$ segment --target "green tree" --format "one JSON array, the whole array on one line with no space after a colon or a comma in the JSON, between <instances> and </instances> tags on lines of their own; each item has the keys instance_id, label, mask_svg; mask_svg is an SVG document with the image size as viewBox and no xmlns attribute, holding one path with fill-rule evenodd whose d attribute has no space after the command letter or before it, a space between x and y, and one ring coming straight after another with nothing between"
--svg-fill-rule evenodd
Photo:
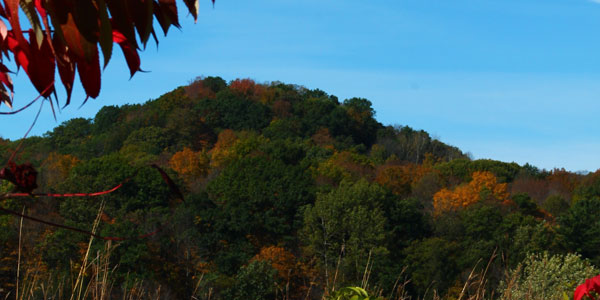
<instances>
[{"instance_id":1,"label":"green tree","mask_svg":"<svg viewBox=\"0 0 600 300\"><path fill-rule=\"evenodd\" d=\"M321 268L325 271L326 280L331 280L328 272L336 268L338 255L341 259L340 269L342 282L357 283L368 261L370 253L375 260L389 252L385 247L386 234L385 229L386 221L382 206L387 194L385 190L376 184L371 184L364 180L360 180L354 183L343 180L339 187L327 193L319 193L314 205L308 207L305 212L303 234L309 252L318 256Z\"/></svg>"},{"instance_id":2,"label":"green tree","mask_svg":"<svg viewBox=\"0 0 600 300\"><path fill-rule=\"evenodd\" d=\"M250 130L257 130L268 126L271 120L271 113L270 108L263 104L245 99L238 95L227 89L217 93L216 99L206 99L199 102L194 108L199 116L204 119L206 124L211 127L217 129Z\"/></svg>"},{"instance_id":3,"label":"green tree","mask_svg":"<svg viewBox=\"0 0 600 300\"><path fill-rule=\"evenodd\" d=\"M242 267L235 277L233 286L224 292L223 299L276 299L276 281L275 276L277 272L268 262L262 261L253 261L246 266Z\"/></svg>"},{"instance_id":4,"label":"green tree","mask_svg":"<svg viewBox=\"0 0 600 300\"><path fill-rule=\"evenodd\" d=\"M561 216L558 221L559 227L556 229L563 239L566 248L580 254L585 258L591 259L594 264L600 264L600 220L597 215L600 215L600 198L595 197L591 198L585 198L578 201L572 205L570 209Z\"/></svg>"},{"instance_id":5,"label":"green tree","mask_svg":"<svg viewBox=\"0 0 600 300\"><path fill-rule=\"evenodd\" d=\"M428 295L430 298L434 290L443 294L449 287L453 285L459 272L456 263L456 257L460 248L456 243L437 237L433 237L418 241L413 242L405 251L406 255L405 264L408 268L412 286L416 295L420 298L424 297L426 292L429 291Z\"/></svg>"},{"instance_id":6,"label":"green tree","mask_svg":"<svg viewBox=\"0 0 600 300\"><path fill-rule=\"evenodd\" d=\"M210 182L207 187L207 191L214 206L213 214L207 221L215 235L215 239L211 243L217 243L221 240L227 241L228 246L239 242L244 243L253 242L256 247L275 244L282 241L293 244L295 231L301 226L301 217L298 213L298 208L313 202L312 180L309 174L299 167L286 165L282 161L261 156L254 157L248 156L234 161L223 170L220 175ZM255 249L250 251L247 255L254 255ZM240 265L227 264L237 269ZM244 249L254 249L244 246ZM243 260L236 263L244 263Z\"/></svg>"}]
</instances>

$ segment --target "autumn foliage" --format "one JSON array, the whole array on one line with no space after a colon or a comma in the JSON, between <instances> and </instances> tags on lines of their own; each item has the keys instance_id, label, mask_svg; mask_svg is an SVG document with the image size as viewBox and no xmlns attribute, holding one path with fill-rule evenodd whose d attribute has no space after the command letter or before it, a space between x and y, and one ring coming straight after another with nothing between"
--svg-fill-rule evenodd
<instances>
[{"instance_id":1,"label":"autumn foliage","mask_svg":"<svg viewBox=\"0 0 600 300\"><path fill-rule=\"evenodd\" d=\"M204 152L195 152L189 148L186 147L181 151L174 153L169 162L169 166L176 172L180 175L185 178L189 178L202 176L206 174L208 166L208 160Z\"/></svg>"},{"instance_id":2,"label":"autumn foliage","mask_svg":"<svg viewBox=\"0 0 600 300\"><path fill-rule=\"evenodd\" d=\"M482 200L482 196L485 196L484 192L488 193L487 195L492 197L498 201L503 202L508 200L509 195L507 191L507 187L505 183L497 183L496 177L491 172L485 171L480 171L472 173L472 179L469 183L458 186L452 190L444 188L434 195L434 209L437 214L447 211L455 210L460 208L464 208L474 204Z\"/></svg>"}]
</instances>

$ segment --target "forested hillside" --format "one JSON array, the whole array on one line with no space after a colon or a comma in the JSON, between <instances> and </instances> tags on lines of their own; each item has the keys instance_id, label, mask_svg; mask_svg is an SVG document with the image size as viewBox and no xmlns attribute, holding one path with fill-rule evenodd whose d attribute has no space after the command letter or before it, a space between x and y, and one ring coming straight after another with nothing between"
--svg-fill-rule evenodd
<instances>
[{"instance_id":1,"label":"forested hillside","mask_svg":"<svg viewBox=\"0 0 600 300\"><path fill-rule=\"evenodd\" d=\"M71 295L81 270L82 288L90 298L99 299L92 290L100 286L115 299L134 294L159 299L285 299L318 299L344 286L360 286L387 299L456 298L485 291L493 299L532 291L532 277L551 277L535 266L556 263L560 279L541 287L550 300L554 292L570 294L581 280L597 273L594 266L600 266L600 173L577 174L561 170L540 170L533 166L489 160L472 160L459 149L432 138L426 131L378 123L370 101L360 98L341 100L323 91L282 83L259 84L249 79L230 81L206 76L141 105L106 106L92 119L71 119L40 137L28 137L16 157L16 163L31 162L38 171L37 191L52 193L87 193L107 190L125 181L120 189L98 197L35 197L3 198L2 207L41 219L126 240L118 241L91 240L89 235L25 220L12 215L0 215L0 294L15 293L17 277L25 291L38 295ZM5 165L20 141L0 140L1 164ZM180 199L152 164L159 166L174 180L184 199ZM3 180L0 193L12 192L14 186ZM479 285L468 285L474 274L484 278ZM146 238L132 238L150 233Z\"/></svg>"}]
</instances>

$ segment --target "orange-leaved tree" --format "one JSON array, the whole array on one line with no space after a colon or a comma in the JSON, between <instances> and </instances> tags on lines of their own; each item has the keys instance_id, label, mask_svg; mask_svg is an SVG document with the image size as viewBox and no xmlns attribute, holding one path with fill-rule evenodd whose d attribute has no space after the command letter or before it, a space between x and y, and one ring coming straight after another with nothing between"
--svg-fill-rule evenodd
<instances>
[{"instance_id":1,"label":"orange-leaved tree","mask_svg":"<svg viewBox=\"0 0 600 300\"><path fill-rule=\"evenodd\" d=\"M205 151L197 152L194 151L189 148L185 147L184 149L174 154L169 161L169 166L187 181L190 181L197 177L206 175L208 171L209 165L209 161L207 153Z\"/></svg>"},{"instance_id":2,"label":"orange-leaved tree","mask_svg":"<svg viewBox=\"0 0 600 300\"><path fill-rule=\"evenodd\" d=\"M176 0L1 0L0 5L0 51L4 54L0 58L0 103L12 106L13 85L9 69L4 63L3 58L13 60L19 68L23 69L37 90L43 97L48 98L55 93L55 74L57 70L67 95L64 105L69 105L75 77L77 72L87 97L95 98L99 95L101 83L101 66L106 67L112 55L114 43L118 44L124 55L132 77L140 68L140 60L138 52L141 46L145 47L151 35L158 44L154 25L156 20L165 35L171 26L180 27ZM197 19L200 0L182 0L193 17ZM29 20L29 26L25 28L21 26L24 16ZM103 62L99 61L102 52Z\"/></svg>"},{"instance_id":3,"label":"orange-leaved tree","mask_svg":"<svg viewBox=\"0 0 600 300\"><path fill-rule=\"evenodd\" d=\"M494 174L488 171L477 171L472 174L472 179L469 183L458 186L452 190L444 188L437 192L434 196L434 212L439 215L441 213L467 207L478 202L485 197L492 197L502 203L509 200L506 183L498 183Z\"/></svg>"}]
</instances>

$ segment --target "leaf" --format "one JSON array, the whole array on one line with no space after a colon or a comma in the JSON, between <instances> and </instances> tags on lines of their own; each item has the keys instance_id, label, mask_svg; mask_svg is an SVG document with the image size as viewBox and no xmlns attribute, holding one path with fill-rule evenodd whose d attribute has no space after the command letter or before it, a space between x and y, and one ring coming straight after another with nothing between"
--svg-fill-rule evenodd
<instances>
[{"instance_id":1,"label":"leaf","mask_svg":"<svg viewBox=\"0 0 600 300\"><path fill-rule=\"evenodd\" d=\"M12 31L14 35L14 38L20 46L21 51L28 51L28 44L23 35L22 30L20 26L19 19L19 10L18 12L19 4L19 0L6 0L6 5L8 10L8 14L7 14L9 22L10 22Z\"/></svg>"},{"instance_id":2,"label":"leaf","mask_svg":"<svg viewBox=\"0 0 600 300\"><path fill-rule=\"evenodd\" d=\"M2 38L2 40L5 40L8 34L8 30L6 25L1 19L0 22L0 35Z\"/></svg>"},{"instance_id":3,"label":"leaf","mask_svg":"<svg viewBox=\"0 0 600 300\"><path fill-rule=\"evenodd\" d=\"M28 19L32 27L32 29L35 35L36 43L38 48L42 46L42 41L44 38L44 34L41 25L40 21L36 12L36 9L33 0L23 0L19 2L24 13Z\"/></svg>"},{"instance_id":4,"label":"leaf","mask_svg":"<svg viewBox=\"0 0 600 300\"><path fill-rule=\"evenodd\" d=\"M124 1L120 0L105 0L106 3L110 12L112 28L117 30L125 36L128 41L137 49L137 42L136 42L134 25L129 13L128 8Z\"/></svg>"},{"instance_id":5,"label":"leaf","mask_svg":"<svg viewBox=\"0 0 600 300\"><path fill-rule=\"evenodd\" d=\"M145 46L150 36L152 30L153 12L153 0L131 0L127 2L129 6L129 11L133 18L134 24L139 36L142 43Z\"/></svg>"},{"instance_id":6,"label":"leaf","mask_svg":"<svg viewBox=\"0 0 600 300\"><path fill-rule=\"evenodd\" d=\"M194 19L196 23L198 15L199 9L199 0L184 0L184 2L186 5L189 11L192 15L194 18Z\"/></svg>"},{"instance_id":7,"label":"leaf","mask_svg":"<svg viewBox=\"0 0 600 300\"><path fill-rule=\"evenodd\" d=\"M21 45L15 36L15 32L10 30L6 39L8 48L13 54L17 68L28 68L29 63L29 59L27 55L21 47ZM25 41L26 48L24 49L29 49L27 41Z\"/></svg>"},{"instance_id":8,"label":"leaf","mask_svg":"<svg viewBox=\"0 0 600 300\"><path fill-rule=\"evenodd\" d=\"M84 38L87 41L92 44L96 44L98 42L99 34L99 22L99 13L97 9L91 1L71 0L73 4L73 9L72 11L73 19L79 32Z\"/></svg>"},{"instance_id":9,"label":"leaf","mask_svg":"<svg viewBox=\"0 0 600 300\"><path fill-rule=\"evenodd\" d=\"M166 36L171 25L173 25L178 28L181 27L178 20L177 8L176 5L175 0L159 0L158 2L154 2L154 14L162 29L165 36Z\"/></svg>"},{"instance_id":10,"label":"leaf","mask_svg":"<svg viewBox=\"0 0 600 300\"><path fill-rule=\"evenodd\" d=\"M104 67L105 69L112 55L113 46L112 33L112 26L108 15L107 8L106 4L104 0L97 0L98 5L98 9L100 21L99 43L103 54L104 62Z\"/></svg>"},{"instance_id":11,"label":"leaf","mask_svg":"<svg viewBox=\"0 0 600 300\"><path fill-rule=\"evenodd\" d=\"M141 62L139 56L136 49L132 46L124 35L115 29L113 31L113 41L119 44L126 60L128 66L130 70L130 76L132 77L136 72L140 70L140 66Z\"/></svg>"},{"instance_id":12,"label":"leaf","mask_svg":"<svg viewBox=\"0 0 600 300\"><path fill-rule=\"evenodd\" d=\"M8 74L10 71L4 64L0 63L0 82L5 86L9 88L12 93L14 91L13 84L11 77Z\"/></svg>"},{"instance_id":13,"label":"leaf","mask_svg":"<svg viewBox=\"0 0 600 300\"><path fill-rule=\"evenodd\" d=\"M76 64L74 59L69 53L68 48L64 45L59 37L55 35L53 40L53 44L55 52L57 63L57 67L62 83L66 90L67 94L67 98L65 106L69 104L70 102L73 86L75 76L75 72Z\"/></svg>"},{"instance_id":14,"label":"leaf","mask_svg":"<svg viewBox=\"0 0 600 300\"><path fill-rule=\"evenodd\" d=\"M77 69L79 73L80 80L88 97L96 98L99 94L101 85L101 71L99 61L99 53L97 48L95 46L93 54L90 60L85 60L81 59L77 60Z\"/></svg>"},{"instance_id":15,"label":"leaf","mask_svg":"<svg viewBox=\"0 0 600 300\"><path fill-rule=\"evenodd\" d=\"M42 5L42 0L35 0L34 2L36 10L40 14L45 30L46 38L48 41L52 41L51 30L48 20L48 14L46 10ZM52 43L50 43L50 46L53 53L55 52ZM62 31L60 34L62 35Z\"/></svg>"},{"instance_id":16,"label":"leaf","mask_svg":"<svg viewBox=\"0 0 600 300\"><path fill-rule=\"evenodd\" d=\"M5 87L1 85L0 86L0 103L4 103L6 105L11 109L12 109L12 93L9 94Z\"/></svg>"},{"instance_id":17,"label":"leaf","mask_svg":"<svg viewBox=\"0 0 600 300\"><path fill-rule=\"evenodd\" d=\"M49 40L42 39L42 44L38 47L35 43L34 38L33 29L30 29L30 67L24 68L28 74L31 81L42 96L48 98L54 90L54 81L56 64L55 63L55 57L52 51Z\"/></svg>"}]
</instances>

